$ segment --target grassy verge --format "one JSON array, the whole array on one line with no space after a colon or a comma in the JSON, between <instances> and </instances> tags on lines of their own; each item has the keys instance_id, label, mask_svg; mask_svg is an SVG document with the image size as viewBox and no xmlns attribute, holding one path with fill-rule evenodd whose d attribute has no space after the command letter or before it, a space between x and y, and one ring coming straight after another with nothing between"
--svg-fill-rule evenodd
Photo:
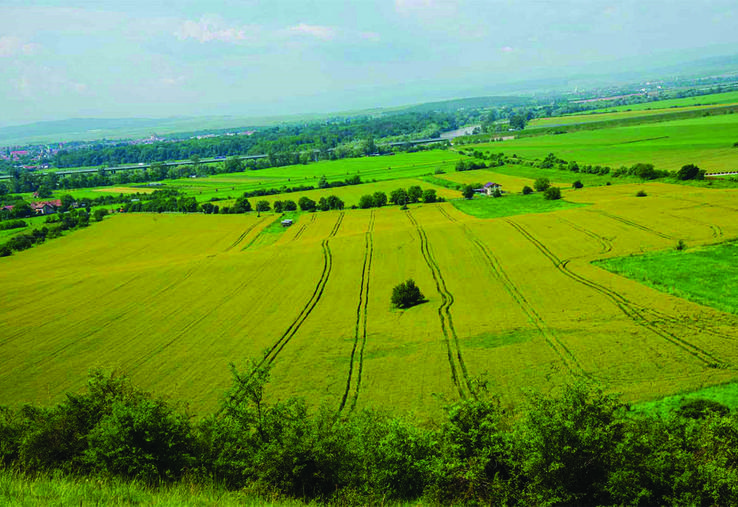
<instances>
[{"instance_id":1,"label":"grassy verge","mask_svg":"<svg viewBox=\"0 0 738 507\"><path fill-rule=\"evenodd\" d=\"M613 272L640 282L661 291L724 311L738 314L738 242L733 241L714 246L699 249L682 251L665 251L646 255L622 257L600 261L595 264Z\"/></svg>"},{"instance_id":2,"label":"grassy verge","mask_svg":"<svg viewBox=\"0 0 738 507\"><path fill-rule=\"evenodd\" d=\"M639 403L632 406L633 410L638 413L644 413L655 415L667 416L676 410L685 402L698 399L704 399L718 402L728 407L734 411L738 408L738 383L729 383L727 384L713 386L690 392L666 397L656 400Z\"/></svg>"},{"instance_id":3,"label":"grassy verge","mask_svg":"<svg viewBox=\"0 0 738 507\"><path fill-rule=\"evenodd\" d=\"M193 484L185 482L159 487L150 487L138 482L117 479L75 478L59 474L49 475L28 476L13 471L0 469L0 504L10 506L53 505L57 506L76 505L173 505L194 506L266 505L293 506L306 504L295 500L260 498L254 495L240 491L229 491L224 488L214 485Z\"/></svg>"},{"instance_id":4,"label":"grassy verge","mask_svg":"<svg viewBox=\"0 0 738 507\"><path fill-rule=\"evenodd\" d=\"M584 205L561 200L546 200L541 193L527 195L517 194L505 195L499 198L495 198L484 196L478 196L472 199L455 199L450 202L460 211L479 218L495 218L525 214L549 212L564 209L578 207Z\"/></svg>"}]
</instances>

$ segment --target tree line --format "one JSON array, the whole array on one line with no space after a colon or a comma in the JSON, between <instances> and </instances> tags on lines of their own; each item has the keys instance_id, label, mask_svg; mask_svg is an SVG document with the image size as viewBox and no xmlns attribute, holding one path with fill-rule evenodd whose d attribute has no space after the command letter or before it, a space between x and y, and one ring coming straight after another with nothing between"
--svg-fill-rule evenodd
<instances>
[{"instance_id":1,"label":"tree line","mask_svg":"<svg viewBox=\"0 0 738 507\"><path fill-rule=\"evenodd\" d=\"M447 404L439 421L426 424L373 409L339 414L333 406L310 407L302 398L275 400L267 396L268 369L253 365L242 371L232 365L232 384L214 413L195 419L181 406L138 389L127 377L92 371L84 394L69 394L55 406L0 407L0 465L27 473L61 473L79 477L116 477L158 485L179 481L195 485L216 482L230 489L260 494L348 504L415 502L446 504L553 505L732 505L738 503L738 417L721 403L696 399L663 416L634 411L619 398L580 382L551 395L531 395L517 407L504 406L478 378L475 397Z\"/></svg>"}]
</instances>

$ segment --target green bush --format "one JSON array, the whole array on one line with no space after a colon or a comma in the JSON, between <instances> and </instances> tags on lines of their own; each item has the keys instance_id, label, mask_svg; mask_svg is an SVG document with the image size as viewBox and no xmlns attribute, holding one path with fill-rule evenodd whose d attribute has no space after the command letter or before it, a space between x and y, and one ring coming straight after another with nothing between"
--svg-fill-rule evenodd
<instances>
[{"instance_id":1,"label":"green bush","mask_svg":"<svg viewBox=\"0 0 738 507\"><path fill-rule=\"evenodd\" d=\"M523 187L522 192L523 195L528 195L532 193L533 193L533 189L527 185Z\"/></svg>"},{"instance_id":2,"label":"green bush","mask_svg":"<svg viewBox=\"0 0 738 507\"><path fill-rule=\"evenodd\" d=\"M542 177L537 179L534 182L534 186L535 190L539 192L543 192L544 191L550 187L550 180L547 178Z\"/></svg>"},{"instance_id":3,"label":"green bush","mask_svg":"<svg viewBox=\"0 0 738 507\"><path fill-rule=\"evenodd\" d=\"M417 305L425 301L425 298L412 279L408 279L408 280L394 287L391 298L391 302L395 307L405 309Z\"/></svg>"},{"instance_id":4,"label":"green bush","mask_svg":"<svg viewBox=\"0 0 738 507\"><path fill-rule=\"evenodd\" d=\"M556 200L561 199L561 191L559 187L550 187L545 190L544 195L544 199L549 200Z\"/></svg>"}]
</instances>

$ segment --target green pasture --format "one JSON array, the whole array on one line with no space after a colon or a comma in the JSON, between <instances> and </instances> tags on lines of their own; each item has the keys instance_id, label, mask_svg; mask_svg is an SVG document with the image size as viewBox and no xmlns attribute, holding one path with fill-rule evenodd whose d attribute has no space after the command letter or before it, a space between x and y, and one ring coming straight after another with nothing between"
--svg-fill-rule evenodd
<instances>
[{"instance_id":1,"label":"green pasture","mask_svg":"<svg viewBox=\"0 0 738 507\"><path fill-rule=\"evenodd\" d=\"M738 382L729 383L712 386L697 390L669 396L655 400L638 403L633 405L632 408L635 412L658 414L664 416L674 412L677 409L685 402L698 399L703 399L715 401L727 406L734 411L738 408Z\"/></svg>"},{"instance_id":2,"label":"green pasture","mask_svg":"<svg viewBox=\"0 0 738 507\"><path fill-rule=\"evenodd\" d=\"M498 143L475 145L476 149L487 149L492 152L503 152L507 155L516 154L526 159L536 158L543 159L549 152L567 161L576 160L579 164L606 165L616 168L620 166L630 166L638 162L653 163L657 169L675 171L686 164L693 163L710 172L738 170L738 148L732 147L738 140L738 114L722 115L612 128L524 138Z\"/></svg>"},{"instance_id":3,"label":"green pasture","mask_svg":"<svg viewBox=\"0 0 738 507\"><path fill-rule=\"evenodd\" d=\"M545 200L542 193L524 195L517 193L510 193L498 198L486 196L476 196L472 199L455 199L450 202L460 211L479 218L495 218L535 213L543 213L571 208L581 207L583 204L568 202L562 199L556 200Z\"/></svg>"},{"instance_id":4,"label":"green pasture","mask_svg":"<svg viewBox=\"0 0 738 507\"><path fill-rule=\"evenodd\" d=\"M674 108L681 108L693 106L705 106L724 105L738 103L738 91L728 92L697 96L663 100L658 101L627 105L610 107L604 107L591 113L630 111L639 111Z\"/></svg>"},{"instance_id":5,"label":"green pasture","mask_svg":"<svg viewBox=\"0 0 738 507\"><path fill-rule=\"evenodd\" d=\"M632 256L609 259L596 263L606 269L635 280L661 291L727 312L738 313L738 243L732 241L713 246L679 251L675 249L641 256Z\"/></svg>"}]
</instances>

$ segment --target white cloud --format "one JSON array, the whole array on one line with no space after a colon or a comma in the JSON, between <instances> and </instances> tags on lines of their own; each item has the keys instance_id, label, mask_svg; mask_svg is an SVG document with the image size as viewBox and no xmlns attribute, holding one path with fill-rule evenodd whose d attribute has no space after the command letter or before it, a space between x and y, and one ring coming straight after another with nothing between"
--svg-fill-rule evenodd
<instances>
[{"instance_id":1,"label":"white cloud","mask_svg":"<svg viewBox=\"0 0 738 507\"><path fill-rule=\"evenodd\" d=\"M39 44L31 42L27 42L16 36L0 36L0 57L10 57L20 55L28 56L34 54L43 47Z\"/></svg>"},{"instance_id":2,"label":"white cloud","mask_svg":"<svg viewBox=\"0 0 738 507\"><path fill-rule=\"evenodd\" d=\"M456 12L458 0L395 0L395 10L401 14L418 14L422 16L431 16L441 14L448 15Z\"/></svg>"},{"instance_id":3,"label":"white cloud","mask_svg":"<svg viewBox=\"0 0 738 507\"><path fill-rule=\"evenodd\" d=\"M514 51L514 48L510 46L505 46L501 48L501 51L505 53L510 53Z\"/></svg>"},{"instance_id":4,"label":"white cloud","mask_svg":"<svg viewBox=\"0 0 738 507\"><path fill-rule=\"evenodd\" d=\"M318 39L328 41L336 37L336 30L332 27L316 25L311 25L303 23L287 28L287 30L292 34L303 35L314 37Z\"/></svg>"},{"instance_id":5,"label":"white cloud","mask_svg":"<svg viewBox=\"0 0 738 507\"><path fill-rule=\"evenodd\" d=\"M192 39L198 40L202 43L217 41L229 43L238 43L249 39L247 27L230 27L224 26L222 20L216 17L201 17L199 21L186 20L175 33L175 36L181 40Z\"/></svg>"}]
</instances>

